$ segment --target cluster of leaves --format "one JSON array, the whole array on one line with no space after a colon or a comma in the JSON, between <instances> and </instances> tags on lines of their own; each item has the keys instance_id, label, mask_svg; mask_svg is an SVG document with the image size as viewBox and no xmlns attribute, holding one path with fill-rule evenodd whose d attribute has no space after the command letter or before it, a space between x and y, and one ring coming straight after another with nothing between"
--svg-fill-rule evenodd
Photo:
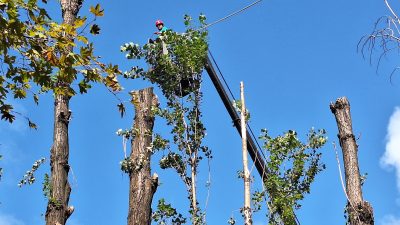
<instances>
[{"instance_id":1,"label":"cluster of leaves","mask_svg":"<svg viewBox=\"0 0 400 225\"><path fill-rule=\"evenodd\" d=\"M28 184L30 185L34 183L36 179L34 176L35 171L45 162L45 158L41 158L41 159L35 161L32 166L31 170L27 171L21 180L18 184L19 187L23 187L21 186Z\"/></svg>"},{"instance_id":2,"label":"cluster of leaves","mask_svg":"<svg viewBox=\"0 0 400 225\"><path fill-rule=\"evenodd\" d=\"M44 176L44 179L42 184L43 186L42 190L43 192L43 196L44 194L45 198L50 199L52 195L52 186L50 180L51 182L51 180L50 176L46 173Z\"/></svg>"},{"instance_id":3,"label":"cluster of leaves","mask_svg":"<svg viewBox=\"0 0 400 225\"><path fill-rule=\"evenodd\" d=\"M142 167L145 159L144 155L140 155L136 160L133 160L129 157L124 158L120 163L122 171L129 174L129 173L140 170ZM145 131L144 135L148 135L152 136L152 143L147 147L147 151L151 152L153 155L156 151L168 148L169 148L169 141L163 138L162 138L160 134L154 134L153 135L151 131ZM140 130L136 128L132 127L131 129L124 129L126 130L118 129L116 133L116 134L125 138L128 140L132 138L133 139L139 134Z\"/></svg>"},{"instance_id":4,"label":"cluster of leaves","mask_svg":"<svg viewBox=\"0 0 400 225\"><path fill-rule=\"evenodd\" d=\"M325 169L325 165L320 162L321 154L317 150L323 146L327 141L325 134L325 130L317 130L311 129L308 135L308 139L306 143L302 143L298 138L296 132L291 130L281 136L274 138L269 136L267 130L262 130L262 134L260 138L264 141L264 147L270 154L267 160L268 173L266 177L265 185L268 196L267 204L269 211L269 224L273 225L284 224L296 224L296 217L293 211L301 207L299 201L303 199L305 194L310 192L310 187L315 178L316 174ZM261 201L266 193L261 192L257 192L252 201Z\"/></svg>"},{"instance_id":5,"label":"cluster of leaves","mask_svg":"<svg viewBox=\"0 0 400 225\"><path fill-rule=\"evenodd\" d=\"M42 185L43 185L42 189L44 197L48 200L50 204L55 206L56 207L61 207L61 201L52 196L53 188L51 184L51 180L50 176L46 173L45 173Z\"/></svg>"},{"instance_id":6,"label":"cluster of leaves","mask_svg":"<svg viewBox=\"0 0 400 225\"><path fill-rule=\"evenodd\" d=\"M160 164L162 168L170 168L175 169L178 174L182 179L186 186L188 191L188 197L191 201L192 224L203 224L202 214L198 207L198 202L195 206L192 201L193 194L192 185L192 181L197 174L197 168L200 161L203 157L211 159L211 153L210 149L201 143L205 135L205 128L201 120L201 113L200 106L202 99L202 94L200 90L202 79L202 73L207 53L208 46L207 41L207 31L203 29L196 29L192 24L192 18L186 15L184 19L187 29L185 33L179 33L169 30L162 34L156 42L146 44L142 47L134 43L128 43L120 47L121 51L126 53L126 58L138 60L144 58L150 67L147 71L137 66L132 67L131 70L124 73L124 77L132 79L141 78L156 84L160 87L167 100L167 107L163 109L158 107L151 109L154 114L165 119L168 125L172 127L173 142L178 151L171 151L161 159ZM200 14L199 18L200 26L205 26L205 16ZM161 147L167 147L163 141Z\"/></svg>"},{"instance_id":7,"label":"cluster of leaves","mask_svg":"<svg viewBox=\"0 0 400 225\"><path fill-rule=\"evenodd\" d=\"M147 43L142 47L132 42L124 44L121 48L121 52L126 52L126 58L131 59L139 59L143 58L152 66L147 71L137 66L132 67L130 71L124 72L124 77L129 78L141 78L146 79L160 86L165 96L169 97L172 95L180 95L185 94L179 92L184 92L188 93L194 91L200 85L195 83L200 80L200 76L203 69L208 47L207 40L207 31L203 29L196 29L192 24L192 18L185 14L185 24L187 27L186 33L179 33L169 30L162 34L155 43ZM193 83L192 85L188 85L188 90L176 90L184 82ZM205 16L200 14L199 21L201 26L205 26ZM163 54L163 47L167 49L168 54Z\"/></svg>"},{"instance_id":8,"label":"cluster of leaves","mask_svg":"<svg viewBox=\"0 0 400 225\"><path fill-rule=\"evenodd\" d=\"M176 225L186 224L186 218L184 218L182 214L178 213L175 208L172 207L171 204L167 204L163 198L158 201L157 209L156 211L152 213L152 219L159 225L165 225L169 224Z\"/></svg>"},{"instance_id":9,"label":"cluster of leaves","mask_svg":"<svg viewBox=\"0 0 400 225\"><path fill-rule=\"evenodd\" d=\"M140 131L136 128L132 127L131 129L124 129L126 130L118 129L116 132L116 134L119 136L125 137L126 139L135 138L137 134L139 134Z\"/></svg>"},{"instance_id":10,"label":"cluster of leaves","mask_svg":"<svg viewBox=\"0 0 400 225\"><path fill-rule=\"evenodd\" d=\"M240 114L241 114L242 108L242 104L241 100L234 100L232 104L236 111ZM246 122L250 121L250 116L251 118L249 110L246 107L245 118Z\"/></svg>"},{"instance_id":11,"label":"cluster of leaves","mask_svg":"<svg viewBox=\"0 0 400 225\"><path fill-rule=\"evenodd\" d=\"M129 157L126 158L120 162L121 168L122 171L129 174L140 170L143 166L146 159L143 154L140 154L139 157L136 158L136 160L134 160Z\"/></svg>"},{"instance_id":12,"label":"cluster of leaves","mask_svg":"<svg viewBox=\"0 0 400 225\"><path fill-rule=\"evenodd\" d=\"M252 195L252 200L251 198L253 205L253 212L256 212L260 210L262 206L261 204L265 199L266 201L266 192L265 190L263 191L255 191Z\"/></svg>"},{"instance_id":13,"label":"cluster of leaves","mask_svg":"<svg viewBox=\"0 0 400 225\"><path fill-rule=\"evenodd\" d=\"M93 23L98 16L103 16L103 11L98 4L90 9L95 18L87 24L87 17L78 17L73 24L60 24L52 20L44 8L39 7L36 0L0 0L0 73L0 109L1 119L13 122L15 115L12 105L7 103L7 96L12 94L13 98L22 99L28 97L28 92L32 92L33 98L37 105L39 101L39 94L52 91L56 94L72 96L78 92L85 93L91 86L90 82L101 82L113 91L120 91L121 87L117 80L117 76L120 72L117 66L104 64L99 61L99 57L94 55L94 47L85 34L85 28L91 23L91 34L98 34L98 26ZM78 91L70 86L78 79ZM80 46L76 54L72 50L75 46Z\"/></svg>"}]
</instances>

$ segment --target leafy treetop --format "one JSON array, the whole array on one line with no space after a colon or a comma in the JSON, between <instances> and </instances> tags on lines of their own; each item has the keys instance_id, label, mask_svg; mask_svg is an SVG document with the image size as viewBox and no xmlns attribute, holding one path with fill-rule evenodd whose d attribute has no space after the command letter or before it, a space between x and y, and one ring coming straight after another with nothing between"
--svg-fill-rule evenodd
<instances>
[{"instance_id":1,"label":"leafy treetop","mask_svg":"<svg viewBox=\"0 0 400 225\"><path fill-rule=\"evenodd\" d=\"M38 5L36 0L25 1L21 0L0 0L0 63L1 67L0 86L0 118L12 123L15 118L15 113L11 104L6 100L11 94L13 98L22 99L27 97L28 92L32 92L34 101L37 105L39 100L38 94L52 91L57 95L74 96L77 92L86 93L91 86L92 81L104 83L111 91L120 91L121 87L117 80L117 75L121 73L116 65L107 65L99 61L99 57L94 55L94 47L86 35L85 28L92 23L90 33L98 34L98 29L92 28L97 26L94 22L96 18L104 15L103 11L99 4L89 10L95 15L93 20L88 23L86 17L78 17L73 25L56 23L51 19L46 10ZM78 88L71 87L74 81L78 81ZM78 48L77 52L69 51L74 47ZM35 89L31 87L35 86L39 87ZM107 74L104 78L102 74Z\"/></svg>"},{"instance_id":2,"label":"leafy treetop","mask_svg":"<svg viewBox=\"0 0 400 225\"><path fill-rule=\"evenodd\" d=\"M202 157L211 158L211 150L206 146L202 145L202 141L205 135L205 128L201 120L202 115L200 108L202 97L201 87L202 79L202 72L204 68L208 48L207 37L207 30L200 28L196 28L192 23L192 18L186 15L184 18L187 29L185 33L179 33L169 30L162 34L156 42L146 44L142 47L137 44L132 43L128 43L121 46L121 51L126 53L127 59L145 59L150 67L146 70L138 66L134 66L128 71L124 73L124 77L132 79L141 78L156 84L160 87L167 100L166 108L154 108L153 113L165 119L172 128L171 132L174 146L171 146L169 141L158 141L169 152L160 160L160 166L164 169L171 168L176 171L184 183L187 189L190 202L190 211L192 224L205 224L203 214L199 208L196 196L196 183L197 169ZM205 15L199 15L199 22L201 27L205 26Z\"/></svg>"}]
</instances>

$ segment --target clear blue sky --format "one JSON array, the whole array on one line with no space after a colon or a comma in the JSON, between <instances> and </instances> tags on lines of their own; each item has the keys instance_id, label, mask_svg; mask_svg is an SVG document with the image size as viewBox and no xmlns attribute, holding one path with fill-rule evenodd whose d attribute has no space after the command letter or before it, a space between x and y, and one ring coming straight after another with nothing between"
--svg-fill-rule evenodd
<instances>
[{"instance_id":1,"label":"clear blue sky","mask_svg":"<svg viewBox=\"0 0 400 225\"><path fill-rule=\"evenodd\" d=\"M257 135L261 128L267 128L274 136L290 129L296 130L303 139L311 127L327 129L329 142L322 150L327 169L318 176L298 215L302 225L331 225L344 224L343 212L346 200L341 187L332 141L337 142L337 129L334 117L329 109L329 103L342 96L347 96L351 104L354 132L358 137L360 170L369 174L364 189L364 197L374 206L375 220L378 225L400 224L400 194L395 167L385 166L380 162L386 150L394 152L387 161L400 166L399 144L394 141L400 127L397 114L393 116L391 130L388 135L389 121L400 101L400 73L395 77L391 85L388 76L399 61L396 54L383 60L378 75L375 62L372 66L357 51L357 44L360 38L371 31L377 18L389 14L383 1L361 0L314 0L294 1L265 0L244 13L209 28L210 48L233 91L238 96L239 82L244 80L247 105L252 114L251 125ZM123 158L122 139L114 134L120 128L131 127L133 112L129 109L125 118L120 119L116 106L117 102L103 87L96 85L88 94L74 97L71 102L73 117L70 126L70 181L72 185L71 203L76 208L67 225L112 225L126 224L128 201L128 176L120 172L119 161ZM18 120L12 126L0 121L0 152L4 157L0 164L4 169L4 176L0 183L0 225L29 225L44 224L44 215L47 203L41 191L43 174L49 171L48 163L39 169L36 175L38 181L34 185L18 188L18 182L34 161L44 156L48 159L52 141L53 113L53 102L50 94L41 98L40 106L36 106L30 101L17 101L17 110L28 114L40 127L37 131L28 130L23 120ZM105 16L98 21L101 27L101 35L94 38L97 54L102 56L103 60L119 64L124 71L132 65L119 51L119 47L126 42L145 43L155 30L154 21L162 18L167 26L179 32L184 30L183 15L187 13L195 17L203 12L211 22L247 5L253 1L183 1L173 0L135 1L119 0L115 1L104 1ZM236 171L241 169L241 148L240 139L231 121L209 79L205 73L203 88L204 93L203 112L208 134L205 141L213 151L214 157L211 163L211 176L212 181L207 212L207 221L210 225L225 224L233 212L238 224L242 223L238 209L242 206L243 190L242 181L237 178ZM154 202L163 197L185 214L188 204L183 184L172 171L163 171L154 162L153 171L158 173L162 183L155 196ZM204 209L206 197L207 168L204 163L199 173L200 205ZM126 91L148 87L148 83L136 81L122 81ZM266 224L265 209L255 214L255 225ZM87 0L79 15L89 15L88 7L98 2ZM156 120L155 129L162 133L168 130L162 120ZM53 16L59 14L57 1L50 1ZM253 189L261 189L261 182L257 179L253 185ZM121 93L120 97L128 101L128 94ZM392 144L390 148L385 148L389 140ZM393 7L400 10L400 3ZM160 90L156 89L156 94L161 95Z\"/></svg>"}]
</instances>

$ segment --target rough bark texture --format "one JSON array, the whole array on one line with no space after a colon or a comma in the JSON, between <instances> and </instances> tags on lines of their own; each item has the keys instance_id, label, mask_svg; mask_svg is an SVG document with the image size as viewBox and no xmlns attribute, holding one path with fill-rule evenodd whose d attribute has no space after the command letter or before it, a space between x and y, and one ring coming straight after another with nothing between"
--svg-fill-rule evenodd
<instances>
[{"instance_id":1,"label":"rough bark texture","mask_svg":"<svg viewBox=\"0 0 400 225\"><path fill-rule=\"evenodd\" d=\"M64 225L69 216L72 214L74 208L68 205L69 198L71 190L68 180L69 165L68 162L69 155L68 132L68 128L70 113L68 109L69 101L69 97L60 95L57 95L55 101L54 116L55 114L54 123L54 142L51 151L51 159L50 163L51 169L51 189L50 194L51 196L48 202L46 214L46 225Z\"/></svg>"},{"instance_id":2,"label":"rough bark texture","mask_svg":"<svg viewBox=\"0 0 400 225\"><path fill-rule=\"evenodd\" d=\"M53 145L51 149L51 159L50 163L51 169L51 178L50 182L51 186L50 195L48 202L46 213L46 225L65 225L67 220L74 210L74 207L68 205L71 189L68 181L69 163L68 165L69 155L68 126L71 115L69 108L69 103L70 97L58 94L55 96L54 115L54 128ZM64 23L73 24L75 20L82 3L82 0L61 0L61 6ZM70 84L60 83L57 85L68 85ZM72 52L72 48L68 50Z\"/></svg>"},{"instance_id":3,"label":"rough bark texture","mask_svg":"<svg viewBox=\"0 0 400 225\"><path fill-rule=\"evenodd\" d=\"M244 218L244 224L247 225L252 225L251 199L250 192L250 175L248 167L248 156L247 145L246 112L244 94L244 86L243 82L240 82L241 104L241 125L242 147L243 166L244 176L244 206L243 210Z\"/></svg>"},{"instance_id":4,"label":"rough bark texture","mask_svg":"<svg viewBox=\"0 0 400 225\"><path fill-rule=\"evenodd\" d=\"M341 97L334 103L330 103L330 108L336 119L339 132L338 136L341 148L342 147L346 182L346 190L349 200L348 208L350 224L353 225L369 225L374 224L373 211L372 206L367 202L363 200L358 161L358 147L352 129L352 124L350 112L350 105L346 97Z\"/></svg>"},{"instance_id":5,"label":"rough bark texture","mask_svg":"<svg viewBox=\"0 0 400 225\"><path fill-rule=\"evenodd\" d=\"M130 160L135 163L135 169L131 170L129 175L130 177L129 204L128 225L151 225L151 215L152 211L151 206L153 196L156 191L158 184L158 178L156 174L151 176L150 160L152 153L150 148L152 140L152 133L154 122L154 117L151 112L151 108L158 105L157 97L153 93L153 88L147 88L142 90L131 92L135 106L134 128L139 131L133 139L131 143L131 149Z\"/></svg>"}]
</instances>

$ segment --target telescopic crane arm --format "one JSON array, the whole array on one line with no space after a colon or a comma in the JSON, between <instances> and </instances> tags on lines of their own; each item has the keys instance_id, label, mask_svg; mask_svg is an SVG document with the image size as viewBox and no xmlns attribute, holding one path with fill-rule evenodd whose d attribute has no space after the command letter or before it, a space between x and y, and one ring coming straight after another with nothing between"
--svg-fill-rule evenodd
<instances>
[{"instance_id":1,"label":"telescopic crane arm","mask_svg":"<svg viewBox=\"0 0 400 225\"><path fill-rule=\"evenodd\" d=\"M240 136L241 135L241 131L240 118L232 104L231 100L228 95L218 76L210 59L208 54L206 58L205 68L213 84L219 95L235 126ZM254 141L254 140L247 130L247 141L248 151L250 156L255 164L257 170L261 178L265 181L267 173L267 168L265 162Z\"/></svg>"}]
</instances>

